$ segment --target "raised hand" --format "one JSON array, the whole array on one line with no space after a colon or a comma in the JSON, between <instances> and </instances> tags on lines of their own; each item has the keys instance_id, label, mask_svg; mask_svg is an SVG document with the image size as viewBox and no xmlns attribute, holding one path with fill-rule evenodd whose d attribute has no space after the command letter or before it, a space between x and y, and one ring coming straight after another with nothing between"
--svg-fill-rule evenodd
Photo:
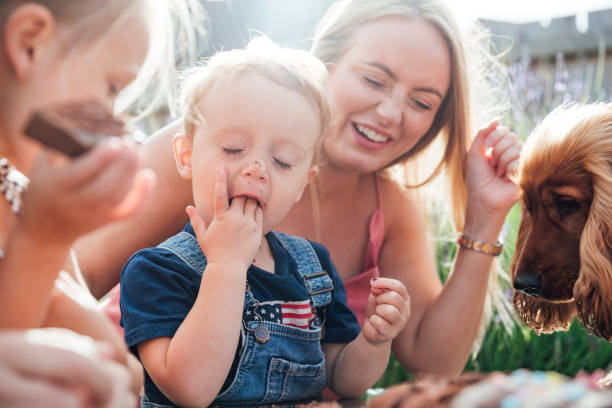
<instances>
[{"instance_id":1,"label":"raised hand","mask_svg":"<svg viewBox=\"0 0 612 408\"><path fill-rule=\"evenodd\" d=\"M517 136L508 129L499 125L499 121L493 121L489 126L479 131L468 153L466 181L468 196L468 203L476 207L478 212L501 213L505 216L518 197L518 189L511 177L518 165L518 161L522 147Z\"/></svg>"},{"instance_id":2,"label":"raised hand","mask_svg":"<svg viewBox=\"0 0 612 408\"><path fill-rule=\"evenodd\" d=\"M215 185L213 209L213 219L207 227L205 221L195 207L189 206L187 210L199 243L209 263L238 263L246 269L253 261L259 250L261 244L263 213L256 200L241 196L233 198L231 205L229 204L227 184L227 170L218 168Z\"/></svg>"},{"instance_id":3,"label":"raised hand","mask_svg":"<svg viewBox=\"0 0 612 408\"><path fill-rule=\"evenodd\" d=\"M405 286L401 281L395 279L378 277L380 278L373 278L370 283L371 289L366 309L366 317L362 329L363 334L366 340L373 344L379 344L384 342L393 340L406 324L410 315L410 299Z\"/></svg>"}]
</instances>

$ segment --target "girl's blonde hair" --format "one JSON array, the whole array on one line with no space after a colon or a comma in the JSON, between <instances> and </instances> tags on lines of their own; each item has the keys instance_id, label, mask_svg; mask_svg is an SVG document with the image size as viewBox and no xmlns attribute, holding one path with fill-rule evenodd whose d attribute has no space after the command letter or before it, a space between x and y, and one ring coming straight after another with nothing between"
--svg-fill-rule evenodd
<instances>
[{"instance_id":1,"label":"girl's blonde hair","mask_svg":"<svg viewBox=\"0 0 612 408\"><path fill-rule=\"evenodd\" d=\"M184 75L181 96L182 105L181 109L184 121L185 133L187 137L192 138L196 127L204 125L206 121L200 110L202 100L215 83L222 79L231 80L239 75L248 74L255 74L260 75L285 88L297 92L307 99L318 111L320 116L320 131L316 142L313 163L318 163L321 143L328 131L330 124L330 107L324 91L328 75L326 68L319 60L306 51L279 47L270 40L264 37L259 37L250 41L246 49L239 49L218 53L208 59L205 65L190 69Z\"/></svg>"},{"instance_id":2,"label":"girl's blonde hair","mask_svg":"<svg viewBox=\"0 0 612 408\"><path fill-rule=\"evenodd\" d=\"M434 27L446 42L450 57L450 86L430 128L412 148L389 164L382 171L398 164L402 167L402 176L408 187L421 187L433 180L444 170L452 199L451 211L455 232L463 229L467 197L465 178L466 170L467 152L475 134L473 123L483 123L502 113L507 105L508 95L503 88L508 82L507 76L498 59L490 54L490 39L488 33L476 25L470 36L466 36L459 27L449 9L440 0L343 0L334 3L319 23L315 32L311 52L331 67L340 60L352 42L354 32L360 27L376 19L393 16L400 16L427 21ZM489 290L490 296L486 304L494 303L503 320L511 326L514 319L509 303L496 285ZM424 178L419 175L423 164L431 168L431 154L440 159L432 170L427 170L429 175ZM491 316L490 307L485 312L485 321ZM473 109L476 104L479 108L486 107L488 109ZM476 110L480 117L473 117ZM479 94L471 93L476 88ZM489 281L497 283L496 278ZM441 142L433 143L437 138ZM483 321L482 329L487 324Z\"/></svg>"},{"instance_id":3,"label":"girl's blonde hair","mask_svg":"<svg viewBox=\"0 0 612 408\"><path fill-rule=\"evenodd\" d=\"M205 12L198 0L5 0L0 3L0 20L3 26L6 19L15 8L27 3L35 3L45 6L53 14L59 25L66 29L66 52L76 52L81 45L88 45L96 40L100 40L134 12L141 10L145 13L150 39L150 44L147 56L137 78L120 94L116 106L116 111L138 110L141 118L164 104L172 109L176 106L175 97L175 66L178 60L187 59L196 53L197 39L205 34L207 22ZM141 98L146 93L146 103Z\"/></svg>"}]
</instances>

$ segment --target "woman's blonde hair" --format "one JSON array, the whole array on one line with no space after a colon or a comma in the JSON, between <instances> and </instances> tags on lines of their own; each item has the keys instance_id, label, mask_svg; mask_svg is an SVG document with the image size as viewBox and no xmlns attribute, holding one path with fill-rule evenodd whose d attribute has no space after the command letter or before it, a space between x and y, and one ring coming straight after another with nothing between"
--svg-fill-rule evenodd
<instances>
[{"instance_id":1,"label":"woman's blonde hair","mask_svg":"<svg viewBox=\"0 0 612 408\"><path fill-rule=\"evenodd\" d=\"M255 74L260 75L285 88L299 93L305 98L318 110L320 117L320 131L315 146L314 163L318 163L321 143L329 128L330 122L330 109L324 89L326 85L328 74L323 63L306 51L280 47L265 37L259 37L250 41L246 49L239 49L218 53L208 59L205 65L190 69L183 76L181 99L182 104L181 109L184 122L186 136L192 138L196 127L203 125L206 121L200 110L202 100L215 83L222 79L231 80L237 76L245 74Z\"/></svg>"},{"instance_id":2,"label":"woman's blonde hair","mask_svg":"<svg viewBox=\"0 0 612 408\"><path fill-rule=\"evenodd\" d=\"M120 95L117 101L116 110L120 112L131 110L139 111L140 118L164 104L172 109L176 106L175 93L175 65L179 59L188 59L196 53L197 37L205 35L207 22L204 9L197 0L5 0L0 3L0 20L3 26L6 19L15 8L27 3L37 3L47 8L52 13L58 24L66 28L66 52L76 52L81 45L88 45L97 40L101 39L133 13L142 10L145 15L150 37L149 49L142 68L137 77ZM146 92L146 101L140 99Z\"/></svg>"},{"instance_id":3,"label":"woman's blonde hair","mask_svg":"<svg viewBox=\"0 0 612 408\"><path fill-rule=\"evenodd\" d=\"M355 32L358 28L376 19L393 16L400 16L427 21L434 27L446 42L450 57L450 82L449 89L435 117L431 127L411 149L387 165L382 171L399 164L406 187L421 187L433 180L444 170L452 199L451 213L455 231L462 231L464 222L467 198L465 178L466 170L467 152L475 134L473 123L483 123L501 114L507 105L508 95L503 88L509 82L502 66L490 52L490 38L486 31L475 25L470 36L465 35L444 3L438 0L343 0L334 3L319 23L315 32L311 52L330 67L339 61L350 46ZM496 285L490 291L491 299L486 303L494 303L503 319L510 327L513 319L510 305ZM431 168L431 154L440 159L432 170L427 169L428 177L421 177L420 163L428 162L427 167ZM474 109L475 105L488 109ZM492 313L485 313L486 321ZM441 143L432 143L437 139L441 139ZM474 117L475 110L480 117ZM476 89L478 94L470 92ZM423 160L416 160L420 155Z\"/></svg>"}]
</instances>

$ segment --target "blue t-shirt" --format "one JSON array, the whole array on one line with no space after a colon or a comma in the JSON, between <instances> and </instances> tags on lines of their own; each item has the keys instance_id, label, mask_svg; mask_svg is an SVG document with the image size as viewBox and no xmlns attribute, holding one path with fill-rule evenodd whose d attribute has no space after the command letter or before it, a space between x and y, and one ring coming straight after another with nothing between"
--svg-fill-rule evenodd
<instances>
[{"instance_id":1,"label":"blue t-shirt","mask_svg":"<svg viewBox=\"0 0 612 408\"><path fill-rule=\"evenodd\" d=\"M201 275L186 264L172 252L164 248L155 247L142 250L133 255L124 267L121 277L121 324L125 330L125 339L132 352L138 357L137 344L156 337L173 337L194 304L201 284ZM266 237L275 260L275 273L267 272L251 264L247 272L247 280L254 297L261 303L257 310L263 319L299 327L305 323L302 316L298 319L293 318L292 309L296 306L309 304L309 296L302 277L298 273L297 265L273 233L268 233ZM327 271L333 282L332 301L325 314L325 343L346 343L352 341L361 331L356 317L346 304L346 294L340 277L330 259L328 251L319 244L311 242L323 270ZM145 370L145 391L149 400L161 403L171 403L156 386ZM226 388L234 377L239 357L238 350L222 391ZM189 222L183 230L196 236Z\"/></svg>"}]
</instances>

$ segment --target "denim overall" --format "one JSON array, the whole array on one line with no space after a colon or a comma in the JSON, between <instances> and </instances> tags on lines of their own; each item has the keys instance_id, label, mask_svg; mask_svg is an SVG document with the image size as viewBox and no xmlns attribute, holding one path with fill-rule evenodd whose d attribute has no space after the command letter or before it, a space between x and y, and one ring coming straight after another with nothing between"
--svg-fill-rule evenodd
<instances>
[{"instance_id":1,"label":"denim overall","mask_svg":"<svg viewBox=\"0 0 612 408\"><path fill-rule=\"evenodd\" d=\"M331 277L322 268L314 250L307 240L277 232L273 232L294 261L309 293L311 307L317 310L308 330L268 321L250 321L245 329L244 318L241 333L241 341L240 358L233 381L226 390L219 394L213 402L211 406L248 406L307 402L320 397L320 393L326 386L325 362L320 343L322 339L322 327L325 321L325 311L332 299L333 283ZM182 232L159 245L171 251L192 268L203 273L206 264L206 260L194 236L186 232ZM270 336L269 340L264 343L257 341L253 332L260 323L268 329ZM248 287L245 296L244 311L253 310L257 303ZM141 408L169 407L151 402L144 396Z\"/></svg>"}]
</instances>

